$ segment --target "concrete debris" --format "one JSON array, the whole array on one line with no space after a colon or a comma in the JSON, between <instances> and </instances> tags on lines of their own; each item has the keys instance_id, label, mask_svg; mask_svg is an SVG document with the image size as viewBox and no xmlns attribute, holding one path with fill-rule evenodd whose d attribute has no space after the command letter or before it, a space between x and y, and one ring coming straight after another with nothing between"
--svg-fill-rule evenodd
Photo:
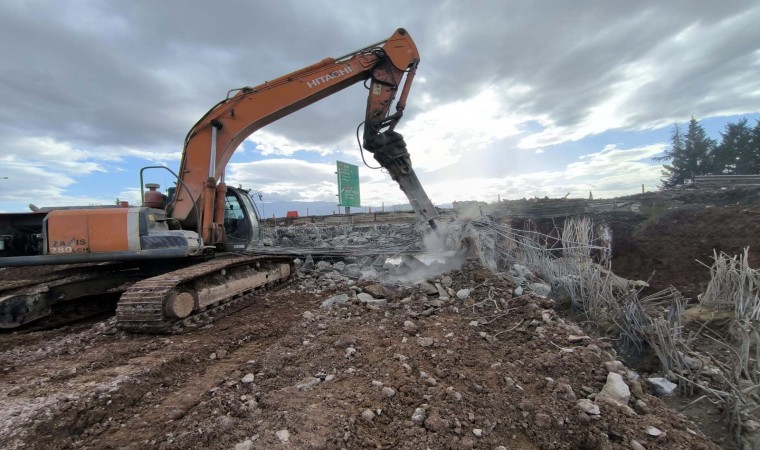
<instances>
[{"instance_id":1,"label":"concrete debris","mask_svg":"<svg viewBox=\"0 0 760 450\"><path fill-rule=\"evenodd\" d=\"M349 296L346 294L339 294L329 298L322 302L322 308L330 308L336 305L346 304L349 300Z\"/></svg>"},{"instance_id":2,"label":"concrete debris","mask_svg":"<svg viewBox=\"0 0 760 450\"><path fill-rule=\"evenodd\" d=\"M673 383L666 379L661 377L654 377L650 378L647 378L647 380L650 384L654 393L660 396L667 396L673 394L673 393L677 387L677 384Z\"/></svg>"},{"instance_id":3,"label":"concrete debris","mask_svg":"<svg viewBox=\"0 0 760 450\"><path fill-rule=\"evenodd\" d=\"M620 405L627 405L630 399L631 393L629 388L620 374L614 372L610 372L607 377L607 381L605 385L597 396L596 398L609 400Z\"/></svg>"}]
</instances>

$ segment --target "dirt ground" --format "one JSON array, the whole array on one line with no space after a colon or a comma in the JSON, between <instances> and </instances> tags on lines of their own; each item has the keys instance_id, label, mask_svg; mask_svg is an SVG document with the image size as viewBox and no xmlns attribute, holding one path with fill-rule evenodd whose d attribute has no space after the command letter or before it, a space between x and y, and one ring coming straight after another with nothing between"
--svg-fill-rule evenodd
<instances>
[{"instance_id":1,"label":"dirt ground","mask_svg":"<svg viewBox=\"0 0 760 450\"><path fill-rule=\"evenodd\" d=\"M614 250L613 270L620 276L635 279L649 280L653 290L661 290L672 284L686 296L696 300L698 295L704 292L710 279L709 267L713 261L714 250L733 256L742 254L745 247L749 247L749 266L755 268L760 268L760 205L690 205L685 207L664 211L661 217L646 221L630 231L633 235L624 240L618 240L618 246Z\"/></svg>"},{"instance_id":2,"label":"dirt ground","mask_svg":"<svg viewBox=\"0 0 760 450\"><path fill-rule=\"evenodd\" d=\"M627 449L631 448L696 449L720 448L703 435L698 426L651 394L645 381L620 366L608 370L604 363L617 359L608 341L588 338L580 328L556 315L551 299L512 294L514 287L472 263L437 280L455 291L470 289L469 295L447 299L423 293L419 288L338 282L332 289L320 289L314 275L301 275L281 289L267 293L249 307L195 332L177 336L134 335L115 330L111 317L48 331L0 334L0 440L5 448L210 448L342 448ZM387 306L368 306L356 300L326 309L321 303L331 295L361 291L387 298ZM612 371L621 374L630 391L630 400L622 406L599 395Z\"/></svg>"},{"instance_id":3,"label":"dirt ground","mask_svg":"<svg viewBox=\"0 0 760 450\"><path fill-rule=\"evenodd\" d=\"M115 330L112 314L52 330L0 333L0 448L238 449L300 448L313 449L353 448L614 449L736 449L717 408L689 397L655 397L643 377L658 370L657 359L616 355L610 337L591 337L547 297L514 294L515 287L471 262L461 269L430 280L449 287L449 296L427 293L419 286L383 285L322 273L299 274L284 287L261 296L248 307L192 333L174 336L137 335ZM709 270L696 260L709 264L714 249L736 255L750 245L750 266L760 267L760 211L756 193L739 191L739 197L725 199L725 194L677 193L663 203L660 193L641 198L646 214L631 220L613 219L613 271L628 278L649 280L654 292L671 284L695 300L709 281ZM600 395L612 373L619 374L631 393L622 405ZM348 294L349 302L326 308L321 303L337 294ZM360 292L388 300L368 306L357 299ZM624 360L642 375L610 361ZM469 290L461 299L452 293Z\"/></svg>"}]
</instances>

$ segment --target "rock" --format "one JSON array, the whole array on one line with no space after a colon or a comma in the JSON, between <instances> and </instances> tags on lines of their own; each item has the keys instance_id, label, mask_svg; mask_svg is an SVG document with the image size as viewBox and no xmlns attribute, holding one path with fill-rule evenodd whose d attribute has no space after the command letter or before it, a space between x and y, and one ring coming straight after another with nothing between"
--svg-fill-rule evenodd
<instances>
[{"instance_id":1,"label":"rock","mask_svg":"<svg viewBox=\"0 0 760 450\"><path fill-rule=\"evenodd\" d=\"M423 424L426 418L427 414L424 408L416 408L411 418L412 422L413 422L418 425Z\"/></svg>"},{"instance_id":2,"label":"rock","mask_svg":"<svg viewBox=\"0 0 760 450\"><path fill-rule=\"evenodd\" d=\"M249 439L247 439L235 445L234 450L251 450L253 447L253 442Z\"/></svg>"},{"instance_id":3,"label":"rock","mask_svg":"<svg viewBox=\"0 0 760 450\"><path fill-rule=\"evenodd\" d=\"M301 265L301 270L306 273L309 273L314 270L315 266L315 263L310 253L306 257L304 262L302 266Z\"/></svg>"},{"instance_id":4,"label":"rock","mask_svg":"<svg viewBox=\"0 0 760 450\"><path fill-rule=\"evenodd\" d=\"M514 293L517 296L521 296L523 293L523 288L520 286L519 286L515 288Z\"/></svg>"},{"instance_id":5,"label":"rock","mask_svg":"<svg viewBox=\"0 0 760 450\"><path fill-rule=\"evenodd\" d=\"M387 298L393 296L393 291L385 286L376 283L372 283L367 285L363 288L365 292L371 295L375 298Z\"/></svg>"},{"instance_id":6,"label":"rock","mask_svg":"<svg viewBox=\"0 0 760 450\"><path fill-rule=\"evenodd\" d=\"M551 287L545 283L530 283L528 286L529 288L534 294L545 297L548 297L551 291Z\"/></svg>"},{"instance_id":7,"label":"rock","mask_svg":"<svg viewBox=\"0 0 760 450\"><path fill-rule=\"evenodd\" d=\"M477 428L472 430L473 435L479 438L483 436L483 430Z\"/></svg>"},{"instance_id":8,"label":"rock","mask_svg":"<svg viewBox=\"0 0 760 450\"><path fill-rule=\"evenodd\" d=\"M433 295L438 294L438 289L432 284L426 281L424 281L420 283L419 287L421 291L427 295Z\"/></svg>"},{"instance_id":9,"label":"rock","mask_svg":"<svg viewBox=\"0 0 760 450\"><path fill-rule=\"evenodd\" d=\"M442 418L437 412L433 412L424 422L424 427L427 429L436 433L442 433L446 431L449 427L449 422Z\"/></svg>"},{"instance_id":10,"label":"rock","mask_svg":"<svg viewBox=\"0 0 760 450\"><path fill-rule=\"evenodd\" d=\"M417 333L419 328L418 327L413 321L408 320L404 322L403 326L404 332L408 334L413 335Z\"/></svg>"},{"instance_id":11,"label":"rock","mask_svg":"<svg viewBox=\"0 0 760 450\"><path fill-rule=\"evenodd\" d=\"M365 303L366 305L372 307L370 306L378 307L387 306L388 302L387 299L381 298L379 299L374 299L370 300Z\"/></svg>"},{"instance_id":12,"label":"rock","mask_svg":"<svg viewBox=\"0 0 760 450\"><path fill-rule=\"evenodd\" d=\"M389 398L395 396L396 392L394 389L386 386L381 389L381 394L384 396Z\"/></svg>"},{"instance_id":13,"label":"rock","mask_svg":"<svg viewBox=\"0 0 760 450\"><path fill-rule=\"evenodd\" d=\"M604 366L608 373L613 372L617 372L626 370L624 364L620 361L614 360L612 361L607 361L603 363Z\"/></svg>"},{"instance_id":14,"label":"rock","mask_svg":"<svg viewBox=\"0 0 760 450\"><path fill-rule=\"evenodd\" d=\"M275 435L282 443L286 443L289 442L290 435L289 431L285 429L286 430L280 430L275 433Z\"/></svg>"},{"instance_id":15,"label":"rock","mask_svg":"<svg viewBox=\"0 0 760 450\"><path fill-rule=\"evenodd\" d=\"M330 374L326 376L324 380L325 382L329 382L332 381L335 377L334 375Z\"/></svg>"},{"instance_id":16,"label":"rock","mask_svg":"<svg viewBox=\"0 0 760 450\"><path fill-rule=\"evenodd\" d=\"M347 294L339 294L331 297L322 302L322 308L330 308L336 305L344 304L348 302L350 298Z\"/></svg>"},{"instance_id":17,"label":"rock","mask_svg":"<svg viewBox=\"0 0 760 450\"><path fill-rule=\"evenodd\" d=\"M600 415L600 410L598 406L589 399L580 399L577 403L578 408L585 413L594 416Z\"/></svg>"},{"instance_id":18,"label":"rock","mask_svg":"<svg viewBox=\"0 0 760 450\"><path fill-rule=\"evenodd\" d=\"M229 430L233 428L234 426L234 420L230 417L225 415L220 417L219 417L218 421L219 427L225 430Z\"/></svg>"},{"instance_id":19,"label":"rock","mask_svg":"<svg viewBox=\"0 0 760 450\"><path fill-rule=\"evenodd\" d=\"M589 336L581 335L582 336L576 335L569 335L567 339L570 343L574 343L581 342L590 338Z\"/></svg>"},{"instance_id":20,"label":"rock","mask_svg":"<svg viewBox=\"0 0 760 450\"><path fill-rule=\"evenodd\" d=\"M526 279L530 279L535 278L535 275L526 267L522 265L518 264L513 264L512 266L512 270L519 276Z\"/></svg>"},{"instance_id":21,"label":"rock","mask_svg":"<svg viewBox=\"0 0 760 450\"><path fill-rule=\"evenodd\" d=\"M375 259L371 265L372 265L372 267L378 270L384 267L387 258L382 255L378 255Z\"/></svg>"},{"instance_id":22,"label":"rock","mask_svg":"<svg viewBox=\"0 0 760 450\"><path fill-rule=\"evenodd\" d=\"M345 274L347 277L354 278L359 278L363 275L362 274L360 267L358 264L350 264L345 266Z\"/></svg>"},{"instance_id":23,"label":"rock","mask_svg":"<svg viewBox=\"0 0 760 450\"><path fill-rule=\"evenodd\" d=\"M646 433L651 436L656 437L660 436L663 432L659 429L653 426L648 426L644 429Z\"/></svg>"},{"instance_id":24,"label":"rock","mask_svg":"<svg viewBox=\"0 0 760 450\"><path fill-rule=\"evenodd\" d=\"M552 427L552 422L551 418L548 414L542 413L537 413L535 416L534 421L535 425L540 428L548 428Z\"/></svg>"},{"instance_id":25,"label":"rock","mask_svg":"<svg viewBox=\"0 0 760 450\"><path fill-rule=\"evenodd\" d=\"M305 311L302 315L303 319L308 320L306 321L311 321L314 319L314 315L313 313L309 311Z\"/></svg>"},{"instance_id":26,"label":"rock","mask_svg":"<svg viewBox=\"0 0 760 450\"><path fill-rule=\"evenodd\" d=\"M369 409L365 409L361 414L361 418L366 421L368 422L372 422L373 421L375 417L375 413Z\"/></svg>"},{"instance_id":27,"label":"rock","mask_svg":"<svg viewBox=\"0 0 760 450\"><path fill-rule=\"evenodd\" d=\"M222 349L216 351L217 358L219 358L220 359L225 357L227 353L227 351Z\"/></svg>"},{"instance_id":28,"label":"rock","mask_svg":"<svg viewBox=\"0 0 760 450\"><path fill-rule=\"evenodd\" d=\"M413 270L425 270L427 266L421 261L417 258L411 255L402 255L401 258L402 263L405 264Z\"/></svg>"},{"instance_id":29,"label":"rock","mask_svg":"<svg viewBox=\"0 0 760 450\"><path fill-rule=\"evenodd\" d=\"M345 357L347 358L351 358L357 351L354 347L347 347L345 351Z\"/></svg>"},{"instance_id":30,"label":"rock","mask_svg":"<svg viewBox=\"0 0 760 450\"><path fill-rule=\"evenodd\" d=\"M623 380L622 376L614 371L608 374L606 383L599 394L598 393L596 399L606 399L620 405L626 405L630 399L630 390L627 384Z\"/></svg>"},{"instance_id":31,"label":"rock","mask_svg":"<svg viewBox=\"0 0 760 450\"><path fill-rule=\"evenodd\" d=\"M457 291L456 295L459 300L466 300L470 295L471 290L469 289L462 289L458 291Z\"/></svg>"},{"instance_id":32,"label":"rock","mask_svg":"<svg viewBox=\"0 0 760 450\"><path fill-rule=\"evenodd\" d=\"M435 285L438 291L439 299L443 301L446 301L450 300L449 294L447 292L440 283L435 283Z\"/></svg>"},{"instance_id":33,"label":"rock","mask_svg":"<svg viewBox=\"0 0 760 450\"><path fill-rule=\"evenodd\" d=\"M422 347L430 347L434 345L434 338L428 337L418 337L417 340L417 344Z\"/></svg>"},{"instance_id":34,"label":"rock","mask_svg":"<svg viewBox=\"0 0 760 450\"><path fill-rule=\"evenodd\" d=\"M330 271L332 267L332 264L327 261L319 261L316 263L316 267L317 271L326 272Z\"/></svg>"},{"instance_id":35,"label":"rock","mask_svg":"<svg viewBox=\"0 0 760 450\"><path fill-rule=\"evenodd\" d=\"M333 269L339 272L343 272L344 271L346 266L344 262L343 262L340 261L333 264Z\"/></svg>"},{"instance_id":36,"label":"rock","mask_svg":"<svg viewBox=\"0 0 760 450\"><path fill-rule=\"evenodd\" d=\"M677 387L677 385L664 378L658 377L651 378L647 378L647 381L651 384L653 392L657 395L662 396L666 396L670 395L674 392Z\"/></svg>"},{"instance_id":37,"label":"rock","mask_svg":"<svg viewBox=\"0 0 760 450\"><path fill-rule=\"evenodd\" d=\"M646 449L642 444L635 440L631 440L630 442L630 446L632 450L646 450Z\"/></svg>"},{"instance_id":38,"label":"rock","mask_svg":"<svg viewBox=\"0 0 760 450\"><path fill-rule=\"evenodd\" d=\"M360 302L365 303L366 303L371 301L375 299L372 296L372 295L365 293L362 292L362 293L357 294L357 298Z\"/></svg>"},{"instance_id":39,"label":"rock","mask_svg":"<svg viewBox=\"0 0 760 450\"><path fill-rule=\"evenodd\" d=\"M441 285L446 288L447 288L451 287L453 282L451 277L447 275L441 278Z\"/></svg>"},{"instance_id":40,"label":"rock","mask_svg":"<svg viewBox=\"0 0 760 450\"><path fill-rule=\"evenodd\" d=\"M247 373L241 380L241 382L244 384L249 384L253 382L255 378L253 373Z\"/></svg>"},{"instance_id":41,"label":"rock","mask_svg":"<svg viewBox=\"0 0 760 450\"><path fill-rule=\"evenodd\" d=\"M299 382L295 387L300 390L308 390L320 383L321 379L314 377L307 377Z\"/></svg>"}]
</instances>

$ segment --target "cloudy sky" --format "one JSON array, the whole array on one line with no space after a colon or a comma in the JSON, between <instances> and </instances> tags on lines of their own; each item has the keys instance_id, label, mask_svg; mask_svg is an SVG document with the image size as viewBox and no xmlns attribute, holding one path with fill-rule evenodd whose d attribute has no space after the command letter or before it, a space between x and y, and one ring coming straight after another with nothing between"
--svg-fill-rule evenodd
<instances>
[{"instance_id":1,"label":"cloudy sky","mask_svg":"<svg viewBox=\"0 0 760 450\"><path fill-rule=\"evenodd\" d=\"M137 201L140 167L158 164L177 170L184 136L199 117L233 88L256 85L330 56L339 56L390 36L397 27L405 27L416 41L422 59L404 118L396 129L405 135L415 168L433 203L541 196L609 197L657 188L661 167L650 160L667 147L673 123L686 123L693 114L716 140L725 123L741 118L760 119L760 4L756 1L466 1L223 1L135 0L126 2L3 0L0 11L0 211L24 211L30 202L39 206L109 204L117 198ZM254 133L238 150L228 168L227 181L262 192L266 200L335 201L335 160L362 165L355 133L364 113L367 92L360 83ZM398 203L405 199L386 173L361 167L362 204ZM148 177L164 186L172 183L167 173L152 171Z\"/></svg>"}]
</instances>

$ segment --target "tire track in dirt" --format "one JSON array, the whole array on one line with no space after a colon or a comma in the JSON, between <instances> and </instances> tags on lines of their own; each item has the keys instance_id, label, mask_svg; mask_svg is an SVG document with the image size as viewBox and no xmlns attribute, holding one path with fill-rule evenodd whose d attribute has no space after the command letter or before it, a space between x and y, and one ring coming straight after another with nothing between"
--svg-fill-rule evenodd
<instances>
[{"instance_id":1,"label":"tire track in dirt","mask_svg":"<svg viewBox=\"0 0 760 450\"><path fill-rule=\"evenodd\" d=\"M276 292L270 292L248 308L219 320L212 326L181 336L150 336L132 335L110 330L113 321L98 323L77 333L67 335L68 329L31 333L27 342L15 335L0 345L4 350L0 355L6 369L0 389L0 415L7 418L0 423L0 440L10 447L40 448L124 446L133 442L137 433L141 438L161 434L163 423L183 415L231 370L240 366L251 353L258 353L285 332L299 314L293 310L297 296L288 293L288 301L280 301ZM208 357L213 352L228 353L223 359L213 361Z\"/></svg>"}]
</instances>

